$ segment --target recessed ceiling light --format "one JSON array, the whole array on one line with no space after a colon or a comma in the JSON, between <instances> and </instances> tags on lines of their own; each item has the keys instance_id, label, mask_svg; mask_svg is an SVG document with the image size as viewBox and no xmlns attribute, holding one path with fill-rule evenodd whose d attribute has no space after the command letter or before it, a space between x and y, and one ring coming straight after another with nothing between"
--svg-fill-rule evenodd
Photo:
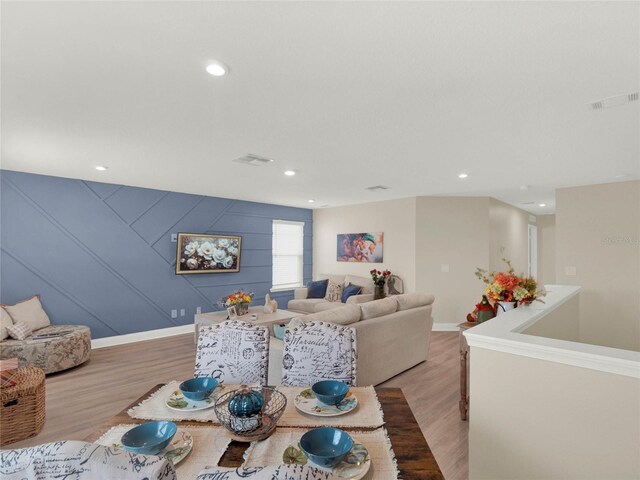
<instances>
[{"instance_id":1,"label":"recessed ceiling light","mask_svg":"<svg viewBox=\"0 0 640 480\"><path fill-rule=\"evenodd\" d=\"M315 203L315 200L311 199L310 200L309 198L308 203Z\"/></svg>"},{"instance_id":2,"label":"recessed ceiling light","mask_svg":"<svg viewBox=\"0 0 640 480\"><path fill-rule=\"evenodd\" d=\"M458 178L463 179L468 178L468 174L466 173L460 173L458 176Z\"/></svg>"},{"instance_id":3,"label":"recessed ceiling light","mask_svg":"<svg viewBox=\"0 0 640 480\"><path fill-rule=\"evenodd\" d=\"M108 170L108 167L106 166L96 166L95 169L99 171L104 171Z\"/></svg>"},{"instance_id":4,"label":"recessed ceiling light","mask_svg":"<svg viewBox=\"0 0 640 480\"><path fill-rule=\"evenodd\" d=\"M616 177L614 178L618 179L630 177L629 176L628 174L619 174L614 176Z\"/></svg>"},{"instance_id":5,"label":"recessed ceiling light","mask_svg":"<svg viewBox=\"0 0 640 480\"><path fill-rule=\"evenodd\" d=\"M210 74L218 77L226 75L228 72L228 67L220 62L215 62L210 64L206 67L206 71Z\"/></svg>"},{"instance_id":6,"label":"recessed ceiling light","mask_svg":"<svg viewBox=\"0 0 640 480\"><path fill-rule=\"evenodd\" d=\"M546 203L541 203L537 206L542 207L546 207Z\"/></svg>"},{"instance_id":7,"label":"recessed ceiling light","mask_svg":"<svg viewBox=\"0 0 640 480\"><path fill-rule=\"evenodd\" d=\"M296 171L292 170L287 170L283 173L287 176L294 176L296 173Z\"/></svg>"}]
</instances>

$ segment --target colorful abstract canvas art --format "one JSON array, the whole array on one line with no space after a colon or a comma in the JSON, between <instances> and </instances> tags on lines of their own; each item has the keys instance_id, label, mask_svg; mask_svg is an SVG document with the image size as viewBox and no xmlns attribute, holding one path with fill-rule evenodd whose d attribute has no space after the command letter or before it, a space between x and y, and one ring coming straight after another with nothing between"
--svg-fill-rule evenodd
<instances>
[{"instance_id":1,"label":"colorful abstract canvas art","mask_svg":"<svg viewBox=\"0 0 640 480\"><path fill-rule=\"evenodd\" d=\"M337 234L337 261L342 262L383 263L383 232L376 233L359 233Z\"/></svg>"}]
</instances>

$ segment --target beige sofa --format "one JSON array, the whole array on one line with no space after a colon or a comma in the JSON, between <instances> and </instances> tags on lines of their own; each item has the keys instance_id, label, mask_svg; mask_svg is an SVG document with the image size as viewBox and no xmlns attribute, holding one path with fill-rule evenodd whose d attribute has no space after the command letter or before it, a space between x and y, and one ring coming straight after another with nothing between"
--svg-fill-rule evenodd
<instances>
[{"instance_id":1,"label":"beige sofa","mask_svg":"<svg viewBox=\"0 0 640 480\"><path fill-rule=\"evenodd\" d=\"M307 287L303 287L294 289L294 299L289 301L287 308L290 311L307 314L319 312L337 308L344 306L345 304L340 302L330 302L324 299L311 299L307 298ZM332 275L322 274L317 276L314 280L323 280L328 279L333 282L341 284L346 287L349 283L363 287L363 289L360 294L348 298L346 304L352 305L372 301L373 299L374 284L371 278L352 275Z\"/></svg>"},{"instance_id":2,"label":"beige sofa","mask_svg":"<svg viewBox=\"0 0 640 480\"><path fill-rule=\"evenodd\" d=\"M342 307L294 318L291 322L325 322L351 326L356 329L357 361L357 385L362 386L379 384L427 359L433 321L432 314L433 295L418 293L409 293L360 304L342 305ZM282 341L271 337L268 382L272 385L279 385L282 377Z\"/></svg>"}]
</instances>

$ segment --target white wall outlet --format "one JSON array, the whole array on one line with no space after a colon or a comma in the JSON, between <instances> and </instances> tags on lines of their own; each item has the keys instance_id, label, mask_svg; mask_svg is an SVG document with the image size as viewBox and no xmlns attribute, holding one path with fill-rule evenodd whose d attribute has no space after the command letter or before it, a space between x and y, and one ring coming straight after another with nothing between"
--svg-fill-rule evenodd
<instances>
[{"instance_id":1,"label":"white wall outlet","mask_svg":"<svg viewBox=\"0 0 640 480\"><path fill-rule=\"evenodd\" d=\"M172 309L171 312L171 318L177 318L178 314L177 315L177 311L176 309Z\"/></svg>"},{"instance_id":2,"label":"white wall outlet","mask_svg":"<svg viewBox=\"0 0 640 480\"><path fill-rule=\"evenodd\" d=\"M196 309L196 314L198 314L202 313L201 308L199 305Z\"/></svg>"},{"instance_id":3,"label":"white wall outlet","mask_svg":"<svg viewBox=\"0 0 640 480\"><path fill-rule=\"evenodd\" d=\"M576 267L574 266L565 266L565 275L568 276L576 276Z\"/></svg>"},{"instance_id":4,"label":"white wall outlet","mask_svg":"<svg viewBox=\"0 0 640 480\"><path fill-rule=\"evenodd\" d=\"M177 242L177 234L173 233L172 235L171 233L171 242Z\"/></svg>"},{"instance_id":5,"label":"white wall outlet","mask_svg":"<svg viewBox=\"0 0 640 480\"><path fill-rule=\"evenodd\" d=\"M182 309L180 309L180 316L183 317L185 316L185 312L186 313L184 308Z\"/></svg>"},{"instance_id":6,"label":"white wall outlet","mask_svg":"<svg viewBox=\"0 0 640 480\"><path fill-rule=\"evenodd\" d=\"M444 273L449 273L450 269L449 264L441 264L441 272Z\"/></svg>"}]
</instances>

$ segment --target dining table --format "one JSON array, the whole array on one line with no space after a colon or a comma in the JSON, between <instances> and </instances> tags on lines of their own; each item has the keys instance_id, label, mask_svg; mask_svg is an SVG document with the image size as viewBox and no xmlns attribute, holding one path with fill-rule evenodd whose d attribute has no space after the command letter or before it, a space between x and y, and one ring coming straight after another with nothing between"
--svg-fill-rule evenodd
<instances>
[{"instance_id":1,"label":"dining table","mask_svg":"<svg viewBox=\"0 0 640 480\"><path fill-rule=\"evenodd\" d=\"M400 388L374 388L384 415L384 425L396 458L400 478L404 480L444 480L444 477L432 452L419 426L403 393ZM159 383L90 434L85 440L89 442L95 442L106 432L113 427L122 424L139 424L147 421L129 417L128 411L161 388L165 385ZM232 441L218 463L221 467L240 467L243 462L243 456L250 443ZM181 427L194 426L203 426L202 422L190 421L178 421L177 425Z\"/></svg>"}]
</instances>

